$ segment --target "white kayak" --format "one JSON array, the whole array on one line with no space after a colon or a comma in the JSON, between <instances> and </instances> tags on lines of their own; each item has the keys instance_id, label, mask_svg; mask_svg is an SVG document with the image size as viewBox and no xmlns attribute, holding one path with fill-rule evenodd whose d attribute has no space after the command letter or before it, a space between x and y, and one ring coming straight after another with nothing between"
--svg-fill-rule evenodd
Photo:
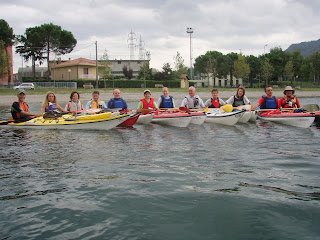
<instances>
[{"instance_id":1,"label":"white kayak","mask_svg":"<svg viewBox=\"0 0 320 240\"><path fill-rule=\"evenodd\" d=\"M258 118L262 120L271 121L277 123L303 128L308 128L311 126L315 119L315 115L312 113L300 113L288 112L284 112L280 110L271 110L273 111L259 112L258 114Z\"/></svg>"},{"instance_id":2,"label":"white kayak","mask_svg":"<svg viewBox=\"0 0 320 240\"><path fill-rule=\"evenodd\" d=\"M257 111L253 110L250 112L252 113L250 118L249 121L250 122L256 122L257 116L258 116Z\"/></svg>"},{"instance_id":3,"label":"white kayak","mask_svg":"<svg viewBox=\"0 0 320 240\"><path fill-rule=\"evenodd\" d=\"M189 113L179 112L159 112L159 113L154 115L152 119L152 123L155 123L168 125L176 127L187 127L189 124L192 118L190 114Z\"/></svg>"},{"instance_id":4,"label":"white kayak","mask_svg":"<svg viewBox=\"0 0 320 240\"><path fill-rule=\"evenodd\" d=\"M250 119L252 115L252 112L250 111L245 111L239 119L238 123L247 123Z\"/></svg>"},{"instance_id":5,"label":"white kayak","mask_svg":"<svg viewBox=\"0 0 320 240\"><path fill-rule=\"evenodd\" d=\"M215 111L217 112L207 112L207 116L205 120L205 122L210 123L214 123L219 124L232 126L236 124L242 115L243 113L243 111L228 112L221 113L220 111Z\"/></svg>"},{"instance_id":6,"label":"white kayak","mask_svg":"<svg viewBox=\"0 0 320 240\"><path fill-rule=\"evenodd\" d=\"M190 113L192 117L190 122L191 124L195 124L200 125L204 123L207 116L205 112L190 112Z\"/></svg>"},{"instance_id":7,"label":"white kayak","mask_svg":"<svg viewBox=\"0 0 320 240\"><path fill-rule=\"evenodd\" d=\"M138 124L150 124L153 118L154 114L155 113L151 113L147 114L141 114L136 122Z\"/></svg>"},{"instance_id":8,"label":"white kayak","mask_svg":"<svg viewBox=\"0 0 320 240\"><path fill-rule=\"evenodd\" d=\"M66 115L52 118L45 118L41 117L35 118L25 122L17 123L12 122L5 125L1 125L0 128L21 129L42 129L55 130L59 129L68 130L108 130L115 127L119 124L126 120L130 117L130 114L119 115L119 112L115 113L107 112L109 113L102 113L98 114L88 115L75 116L71 114Z\"/></svg>"}]
</instances>

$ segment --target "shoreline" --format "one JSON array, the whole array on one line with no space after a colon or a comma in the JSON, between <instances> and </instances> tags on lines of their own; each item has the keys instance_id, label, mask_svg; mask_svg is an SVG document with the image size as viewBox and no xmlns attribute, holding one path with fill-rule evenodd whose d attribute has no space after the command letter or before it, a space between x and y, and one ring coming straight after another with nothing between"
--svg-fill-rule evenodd
<instances>
[{"instance_id":1,"label":"shoreline","mask_svg":"<svg viewBox=\"0 0 320 240\"><path fill-rule=\"evenodd\" d=\"M14 101L17 101L17 95L0 95L0 106L11 106ZM45 96L44 94L28 95L28 93L26 97L26 101L29 105L32 104L38 104L43 102ZM320 91L296 91L295 94L298 98L305 98L303 97L315 98L320 97ZM122 98L127 101L138 101L143 97L143 93L130 93L122 92L121 95ZM187 89L186 92L175 92L173 91L168 94L172 95L176 100L182 100L188 93ZM224 100L226 100L231 96L235 94L235 91L219 91L219 97ZM263 95L265 95L264 92L251 92L247 91L246 95L249 99L252 98L259 98ZM106 92L100 93L100 99L106 102L113 97L111 90L110 92ZM90 93L82 93L80 96L80 102L85 103L91 100L92 96ZM67 94L56 94L58 101L64 103L69 101L69 93ZM197 94L205 101L211 97L211 92L198 92ZM278 98L282 98L284 93L275 90L274 95ZM156 92L151 95L157 100L161 96L162 92Z\"/></svg>"}]
</instances>

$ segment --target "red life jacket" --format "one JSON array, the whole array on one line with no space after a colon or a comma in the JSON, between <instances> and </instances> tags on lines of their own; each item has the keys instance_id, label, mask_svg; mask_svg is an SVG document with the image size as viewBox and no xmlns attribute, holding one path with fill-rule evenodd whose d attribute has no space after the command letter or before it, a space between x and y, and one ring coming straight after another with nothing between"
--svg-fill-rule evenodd
<instances>
[{"instance_id":1,"label":"red life jacket","mask_svg":"<svg viewBox=\"0 0 320 240\"><path fill-rule=\"evenodd\" d=\"M221 106L219 99L220 98L215 99L211 98L212 102L211 100L211 106L208 107L211 108L213 107L214 108L220 108Z\"/></svg>"},{"instance_id":2,"label":"red life jacket","mask_svg":"<svg viewBox=\"0 0 320 240\"><path fill-rule=\"evenodd\" d=\"M289 97L284 97L285 102L282 102L282 107L285 108L298 108L296 97L292 97L288 98Z\"/></svg>"},{"instance_id":3,"label":"red life jacket","mask_svg":"<svg viewBox=\"0 0 320 240\"><path fill-rule=\"evenodd\" d=\"M152 98L150 98L149 104L144 98L142 99L141 100L143 104L143 109L154 109L154 99Z\"/></svg>"},{"instance_id":4,"label":"red life jacket","mask_svg":"<svg viewBox=\"0 0 320 240\"><path fill-rule=\"evenodd\" d=\"M24 112L28 112L28 105L24 102L18 102L20 107L22 108ZM20 119L21 118L21 114L17 112L16 111L16 115L17 119Z\"/></svg>"}]
</instances>

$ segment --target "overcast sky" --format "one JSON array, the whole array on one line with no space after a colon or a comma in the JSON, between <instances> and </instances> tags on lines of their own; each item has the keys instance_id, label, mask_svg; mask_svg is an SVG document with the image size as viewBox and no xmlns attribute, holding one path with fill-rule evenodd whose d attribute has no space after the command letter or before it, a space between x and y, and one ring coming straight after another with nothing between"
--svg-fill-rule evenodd
<instances>
[{"instance_id":1,"label":"overcast sky","mask_svg":"<svg viewBox=\"0 0 320 240\"><path fill-rule=\"evenodd\" d=\"M14 30L14 34L20 35L25 33L26 28L38 26L42 24L51 22L73 33L78 42L77 46L71 54L62 56L63 59L84 57L90 59L95 59L95 41L98 41L98 58L99 60L106 49L110 59L130 59L130 53L128 35L132 29L135 34L138 46L140 35L144 43L144 48L151 53L151 67L161 70L163 64L169 62L173 68L174 58L178 52L182 55L186 66L190 67L190 36L186 31L188 26L193 29L192 40L192 54L194 59L210 50L215 50L226 54L232 52L241 52L245 55L260 55L275 47L280 47L284 50L294 43L320 39L320 0L195 0L80 0L56 1L22 0L0 0L1 18L7 21ZM22 58L15 53L14 60L14 73L22 66ZM139 48L137 47L134 53L138 59Z\"/></svg>"}]
</instances>

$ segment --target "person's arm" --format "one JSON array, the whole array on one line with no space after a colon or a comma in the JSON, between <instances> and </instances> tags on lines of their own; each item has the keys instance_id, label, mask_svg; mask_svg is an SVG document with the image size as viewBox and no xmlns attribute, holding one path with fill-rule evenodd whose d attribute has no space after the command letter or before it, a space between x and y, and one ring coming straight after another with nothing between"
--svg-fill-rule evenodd
<instances>
[{"instance_id":1,"label":"person's arm","mask_svg":"<svg viewBox=\"0 0 320 240\"><path fill-rule=\"evenodd\" d=\"M111 98L108 102L107 107L107 108L111 108L112 100Z\"/></svg>"},{"instance_id":2,"label":"person's arm","mask_svg":"<svg viewBox=\"0 0 320 240\"><path fill-rule=\"evenodd\" d=\"M175 108L175 103L173 97L172 100L173 108Z\"/></svg>"},{"instance_id":3,"label":"person's arm","mask_svg":"<svg viewBox=\"0 0 320 240\"><path fill-rule=\"evenodd\" d=\"M157 105L160 106L162 101L162 98L160 96L157 102Z\"/></svg>"},{"instance_id":4,"label":"person's arm","mask_svg":"<svg viewBox=\"0 0 320 240\"><path fill-rule=\"evenodd\" d=\"M143 104L141 100L138 105L137 109L142 109L143 108Z\"/></svg>"},{"instance_id":5,"label":"person's arm","mask_svg":"<svg viewBox=\"0 0 320 240\"><path fill-rule=\"evenodd\" d=\"M246 97L248 96L244 96L244 101L245 105L252 105L248 98Z\"/></svg>"},{"instance_id":6,"label":"person's arm","mask_svg":"<svg viewBox=\"0 0 320 240\"><path fill-rule=\"evenodd\" d=\"M128 106L125 100L123 100L124 104L123 108L125 108L123 109L129 111Z\"/></svg>"},{"instance_id":7,"label":"person's arm","mask_svg":"<svg viewBox=\"0 0 320 240\"><path fill-rule=\"evenodd\" d=\"M181 104L181 107L186 107L187 105L187 98L184 98Z\"/></svg>"},{"instance_id":8,"label":"person's arm","mask_svg":"<svg viewBox=\"0 0 320 240\"><path fill-rule=\"evenodd\" d=\"M29 112L22 111L20 112L23 116L36 117L40 117L41 115L42 114L38 114Z\"/></svg>"},{"instance_id":9,"label":"person's arm","mask_svg":"<svg viewBox=\"0 0 320 240\"><path fill-rule=\"evenodd\" d=\"M59 104L56 104L57 108L60 112L68 112L66 110L62 108Z\"/></svg>"},{"instance_id":10,"label":"person's arm","mask_svg":"<svg viewBox=\"0 0 320 240\"><path fill-rule=\"evenodd\" d=\"M224 100L220 98L218 98L220 103L220 105L225 105L226 104Z\"/></svg>"},{"instance_id":11,"label":"person's arm","mask_svg":"<svg viewBox=\"0 0 320 240\"><path fill-rule=\"evenodd\" d=\"M105 102L103 101L101 101L101 104L103 108L108 108Z\"/></svg>"},{"instance_id":12,"label":"person's arm","mask_svg":"<svg viewBox=\"0 0 320 240\"><path fill-rule=\"evenodd\" d=\"M158 109L158 106L156 102L154 100L154 108L155 110Z\"/></svg>"},{"instance_id":13,"label":"person's arm","mask_svg":"<svg viewBox=\"0 0 320 240\"><path fill-rule=\"evenodd\" d=\"M232 105L234 101L234 96L232 96L224 103L227 104L231 104Z\"/></svg>"},{"instance_id":14,"label":"person's arm","mask_svg":"<svg viewBox=\"0 0 320 240\"><path fill-rule=\"evenodd\" d=\"M264 100L264 98L260 98L258 102L256 103L258 104L253 105L251 109L254 110L260 106L261 106L261 105Z\"/></svg>"},{"instance_id":15,"label":"person's arm","mask_svg":"<svg viewBox=\"0 0 320 240\"><path fill-rule=\"evenodd\" d=\"M89 101L86 106L86 109L90 109L92 104L92 101Z\"/></svg>"},{"instance_id":16,"label":"person's arm","mask_svg":"<svg viewBox=\"0 0 320 240\"><path fill-rule=\"evenodd\" d=\"M45 113L45 104L42 104L41 111L41 113Z\"/></svg>"},{"instance_id":17,"label":"person's arm","mask_svg":"<svg viewBox=\"0 0 320 240\"><path fill-rule=\"evenodd\" d=\"M205 108L206 107L202 99L200 97L199 100L199 105L201 108Z\"/></svg>"},{"instance_id":18,"label":"person's arm","mask_svg":"<svg viewBox=\"0 0 320 240\"><path fill-rule=\"evenodd\" d=\"M301 108L301 106L299 100L296 98L297 107L300 108Z\"/></svg>"},{"instance_id":19,"label":"person's arm","mask_svg":"<svg viewBox=\"0 0 320 240\"><path fill-rule=\"evenodd\" d=\"M69 111L69 103L71 102L67 103L65 107L65 111Z\"/></svg>"},{"instance_id":20,"label":"person's arm","mask_svg":"<svg viewBox=\"0 0 320 240\"><path fill-rule=\"evenodd\" d=\"M281 108L281 103L277 97L276 99L278 107L278 109Z\"/></svg>"},{"instance_id":21,"label":"person's arm","mask_svg":"<svg viewBox=\"0 0 320 240\"><path fill-rule=\"evenodd\" d=\"M207 107L209 107L211 104L211 99L207 99L209 100L206 100L205 105Z\"/></svg>"}]
</instances>

